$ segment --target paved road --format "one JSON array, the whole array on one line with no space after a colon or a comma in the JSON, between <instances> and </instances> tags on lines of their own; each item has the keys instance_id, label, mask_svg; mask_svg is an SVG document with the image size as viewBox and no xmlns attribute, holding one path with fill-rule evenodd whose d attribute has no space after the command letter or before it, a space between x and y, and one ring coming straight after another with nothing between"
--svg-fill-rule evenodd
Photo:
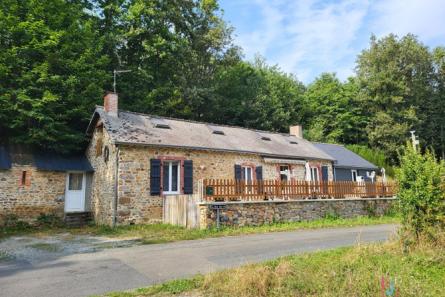
<instances>
[{"instance_id":1,"label":"paved road","mask_svg":"<svg viewBox=\"0 0 445 297\"><path fill-rule=\"evenodd\" d=\"M146 286L172 279L185 277L200 273L206 273L220 269L238 266L242 264L261 261L291 254L352 245L359 241L364 242L381 241L387 239L396 229L396 225L379 225L358 227L270 233L266 234L219 238L151 245L138 246L106 250L95 253L72 255L37 263L21 262L0 263L0 297L78 297Z\"/></svg>"}]
</instances>

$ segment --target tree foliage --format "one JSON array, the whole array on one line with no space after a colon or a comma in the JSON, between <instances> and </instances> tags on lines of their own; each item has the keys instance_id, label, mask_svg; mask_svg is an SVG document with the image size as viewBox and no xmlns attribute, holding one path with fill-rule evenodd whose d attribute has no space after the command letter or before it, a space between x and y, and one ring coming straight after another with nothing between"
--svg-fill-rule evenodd
<instances>
[{"instance_id":1,"label":"tree foliage","mask_svg":"<svg viewBox=\"0 0 445 297\"><path fill-rule=\"evenodd\" d=\"M84 131L96 104L101 104L103 92L112 90L112 74L115 69L132 70L117 77L120 109L275 131L286 132L291 124L304 124L307 138L317 141L361 145L384 153L393 164L397 162L397 151L401 149L411 129L417 130L423 144L431 146L441 156L445 156L445 49L441 47L430 50L413 35L401 37L390 35L380 39L372 37L369 47L358 56L355 76L343 82L330 72L322 74L306 87L293 75L288 74L258 58L251 62L243 61L241 49L232 42L232 28L225 23L217 0L71 0L26 1L20 0L3 0L0 6L0 143L8 142L31 144L63 152L82 150L86 144Z\"/></svg>"},{"instance_id":2,"label":"tree foliage","mask_svg":"<svg viewBox=\"0 0 445 297\"><path fill-rule=\"evenodd\" d=\"M444 186L445 170L445 161L438 162L432 152L428 150L423 154L413 149L411 145L407 144L405 151L401 158L400 168L396 169L396 176L399 186L398 195L405 234L409 236L411 234L418 238L422 234L433 236L438 229L444 230L445 224L445 190Z\"/></svg>"},{"instance_id":3,"label":"tree foliage","mask_svg":"<svg viewBox=\"0 0 445 297\"><path fill-rule=\"evenodd\" d=\"M0 130L3 142L8 137L19 143L35 144L63 151L76 149L83 141L83 131L91 114L91 107L100 100L105 80L109 80L109 74L102 69L108 62L107 56L101 54L102 39L95 29L95 20L85 13L81 4L59 0L32 1L3 0L0 5L0 94Z\"/></svg>"}]
</instances>

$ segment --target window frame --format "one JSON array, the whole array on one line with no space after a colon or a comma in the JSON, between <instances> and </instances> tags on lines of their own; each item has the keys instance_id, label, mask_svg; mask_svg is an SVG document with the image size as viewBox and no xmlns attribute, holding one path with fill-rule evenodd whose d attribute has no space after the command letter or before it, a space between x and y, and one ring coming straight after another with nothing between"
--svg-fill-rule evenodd
<instances>
[{"instance_id":1,"label":"window frame","mask_svg":"<svg viewBox=\"0 0 445 297\"><path fill-rule=\"evenodd\" d=\"M358 182L358 173L356 169L351 169L351 180L354 182ZM354 172L355 174L355 180L354 177Z\"/></svg>"},{"instance_id":2,"label":"window frame","mask_svg":"<svg viewBox=\"0 0 445 297\"><path fill-rule=\"evenodd\" d=\"M279 175L280 181L284 181L282 178L283 174L284 176L285 174L286 178L285 182L286 181L290 181L291 177L291 169L290 165L286 164L280 164L279 167ZM280 170L283 168L282 167L286 167L288 168L284 170Z\"/></svg>"},{"instance_id":3,"label":"window frame","mask_svg":"<svg viewBox=\"0 0 445 297\"><path fill-rule=\"evenodd\" d=\"M244 177L244 179L242 178L245 182L253 182L255 177L254 172L255 168L253 166L245 165L241 165L241 177L245 176ZM250 169L250 180L245 177L247 177L248 169Z\"/></svg>"},{"instance_id":4,"label":"window frame","mask_svg":"<svg viewBox=\"0 0 445 297\"><path fill-rule=\"evenodd\" d=\"M162 194L165 195L176 195L181 194L182 181L181 180L182 162L179 160L163 160L161 164L162 172L161 176L162 180L161 182L162 188ZM172 186L173 174L172 172L173 164L177 164L178 167L177 172L177 190L175 191L172 190ZM164 189L164 167L167 163L168 165L168 189Z\"/></svg>"},{"instance_id":5,"label":"window frame","mask_svg":"<svg viewBox=\"0 0 445 297\"><path fill-rule=\"evenodd\" d=\"M319 180L319 171L318 167L312 167L310 168L311 172L311 181L318 182Z\"/></svg>"}]
</instances>

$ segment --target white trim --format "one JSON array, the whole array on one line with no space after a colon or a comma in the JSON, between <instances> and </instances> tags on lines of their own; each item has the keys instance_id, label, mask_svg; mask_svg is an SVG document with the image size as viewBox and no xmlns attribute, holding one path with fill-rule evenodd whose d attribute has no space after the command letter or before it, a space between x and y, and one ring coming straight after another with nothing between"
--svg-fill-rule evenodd
<instances>
[{"instance_id":1,"label":"white trim","mask_svg":"<svg viewBox=\"0 0 445 297\"><path fill-rule=\"evenodd\" d=\"M358 174L357 170L353 169L351 169L351 179L353 182L357 182L358 180ZM354 172L355 174L355 180L354 177Z\"/></svg>"},{"instance_id":2,"label":"white trim","mask_svg":"<svg viewBox=\"0 0 445 297\"><path fill-rule=\"evenodd\" d=\"M175 195L180 194L181 181L180 178L181 167L181 163L180 161L172 160L167 160L163 162L162 166L164 167L165 163L169 164L168 168L168 185L169 189L167 191L163 190L163 194L168 195ZM173 181L172 170L173 164L177 164L177 189L176 191L172 191L172 179Z\"/></svg>"},{"instance_id":3,"label":"white trim","mask_svg":"<svg viewBox=\"0 0 445 297\"><path fill-rule=\"evenodd\" d=\"M242 170L244 171L244 180L247 181L253 181L253 171L254 171L252 167L250 166L242 166ZM250 168L250 175L248 174L249 170ZM250 179L246 178L249 177L250 177Z\"/></svg>"},{"instance_id":4,"label":"white trim","mask_svg":"<svg viewBox=\"0 0 445 297\"><path fill-rule=\"evenodd\" d=\"M85 210L85 206L86 186L86 173L81 171L68 171L66 175L65 197L64 208L64 212L66 213L71 212L69 213L76 212L84 212ZM69 180L70 174L82 174L82 181L81 198L81 203L82 207L78 209L67 209L67 201L69 194L70 190L69 189Z\"/></svg>"},{"instance_id":5,"label":"white trim","mask_svg":"<svg viewBox=\"0 0 445 297\"><path fill-rule=\"evenodd\" d=\"M311 181L319 181L319 174L318 167L312 167L310 168L311 172ZM316 179L314 178L316 175Z\"/></svg>"}]
</instances>

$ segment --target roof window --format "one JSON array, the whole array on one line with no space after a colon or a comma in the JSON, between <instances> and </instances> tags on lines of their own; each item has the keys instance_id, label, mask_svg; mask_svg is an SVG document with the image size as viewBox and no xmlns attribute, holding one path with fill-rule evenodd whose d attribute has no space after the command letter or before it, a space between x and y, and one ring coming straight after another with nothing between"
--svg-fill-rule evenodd
<instances>
[{"instance_id":1,"label":"roof window","mask_svg":"<svg viewBox=\"0 0 445 297\"><path fill-rule=\"evenodd\" d=\"M258 133L261 139L265 141L271 141L271 139L268 135L260 133Z\"/></svg>"},{"instance_id":2,"label":"roof window","mask_svg":"<svg viewBox=\"0 0 445 297\"><path fill-rule=\"evenodd\" d=\"M207 125L208 127L212 132L212 134L223 135L225 135L224 130L223 132L222 127L213 125Z\"/></svg>"},{"instance_id":3,"label":"roof window","mask_svg":"<svg viewBox=\"0 0 445 297\"><path fill-rule=\"evenodd\" d=\"M163 119L159 118L151 118L151 121L154 127L159 128L166 129L170 129L170 127L168 123Z\"/></svg>"}]
</instances>

